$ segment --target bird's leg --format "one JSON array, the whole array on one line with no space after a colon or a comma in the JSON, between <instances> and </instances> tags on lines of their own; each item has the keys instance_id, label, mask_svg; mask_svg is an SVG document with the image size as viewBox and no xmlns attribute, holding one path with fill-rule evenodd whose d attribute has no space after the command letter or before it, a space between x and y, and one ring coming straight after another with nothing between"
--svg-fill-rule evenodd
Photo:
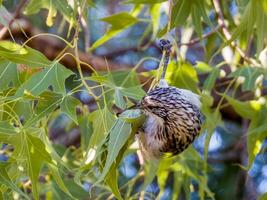
<instances>
[{"instance_id":1,"label":"bird's leg","mask_svg":"<svg viewBox=\"0 0 267 200\"><path fill-rule=\"evenodd\" d=\"M159 44L161 49L163 52L164 60L163 65L163 69L161 77L161 79L164 79L165 77L166 72L170 56L171 50L172 45L170 41L166 39L162 39L160 40L160 44Z\"/></svg>"}]
</instances>

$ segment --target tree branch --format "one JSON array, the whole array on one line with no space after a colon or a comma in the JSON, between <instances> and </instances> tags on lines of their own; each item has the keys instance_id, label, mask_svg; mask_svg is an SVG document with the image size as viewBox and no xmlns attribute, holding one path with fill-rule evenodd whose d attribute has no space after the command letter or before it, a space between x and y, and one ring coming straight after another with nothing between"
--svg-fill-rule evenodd
<instances>
[{"instance_id":1,"label":"tree branch","mask_svg":"<svg viewBox=\"0 0 267 200\"><path fill-rule=\"evenodd\" d=\"M20 16L21 12L21 11L27 2L27 0L21 0L19 4L15 10L13 14L12 18L9 22L9 24L7 25L9 26L7 27L3 27L0 31L0 39L2 39L5 34L6 36L7 31L8 33L8 28L9 27L11 26L12 26L13 22L15 22L16 18L18 18Z\"/></svg>"},{"instance_id":2,"label":"tree branch","mask_svg":"<svg viewBox=\"0 0 267 200\"><path fill-rule=\"evenodd\" d=\"M223 25L218 24L220 25L217 25L214 29L209 32L205 34L200 38L195 38L191 40L187 43L178 43L178 46L186 45L187 46L191 46L197 43L198 43L204 39L217 32L222 26Z\"/></svg>"},{"instance_id":3,"label":"tree branch","mask_svg":"<svg viewBox=\"0 0 267 200\"><path fill-rule=\"evenodd\" d=\"M218 16L218 24L221 26L223 34L228 42L229 41L232 39L232 36L225 23L225 21L220 4L219 0L213 0L213 6L214 4L215 11ZM255 66L260 66L260 64L255 60L251 58L246 56L246 54L241 48L237 46L236 42L232 41L234 42L231 42L231 46L233 46L238 52L243 59L249 63L253 64Z\"/></svg>"}]
</instances>

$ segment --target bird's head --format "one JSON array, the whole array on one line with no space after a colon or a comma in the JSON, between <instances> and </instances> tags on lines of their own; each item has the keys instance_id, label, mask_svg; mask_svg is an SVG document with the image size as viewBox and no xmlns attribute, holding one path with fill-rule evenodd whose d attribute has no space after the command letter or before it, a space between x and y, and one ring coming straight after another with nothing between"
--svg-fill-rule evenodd
<instances>
[{"instance_id":1,"label":"bird's head","mask_svg":"<svg viewBox=\"0 0 267 200\"><path fill-rule=\"evenodd\" d=\"M155 98L155 96L149 95L148 95L144 97L137 105L138 108L143 110L145 113L149 114L153 114L158 116L162 118L165 118L167 114L168 110L168 103L166 107L166 103L165 98Z\"/></svg>"}]
</instances>

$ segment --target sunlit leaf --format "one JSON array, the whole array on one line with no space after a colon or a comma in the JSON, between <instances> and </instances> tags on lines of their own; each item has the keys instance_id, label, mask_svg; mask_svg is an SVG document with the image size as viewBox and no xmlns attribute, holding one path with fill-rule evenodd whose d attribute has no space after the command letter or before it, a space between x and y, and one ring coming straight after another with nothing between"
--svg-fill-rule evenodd
<instances>
[{"instance_id":1,"label":"sunlit leaf","mask_svg":"<svg viewBox=\"0 0 267 200\"><path fill-rule=\"evenodd\" d=\"M267 126L266 128L267 120L267 111L266 107L260 109L258 114L253 118L252 119L249 126L247 135L247 139L248 157L248 167L250 168L256 156L260 151L261 150L261 146L263 142L267 135Z\"/></svg>"},{"instance_id":2,"label":"sunlit leaf","mask_svg":"<svg viewBox=\"0 0 267 200\"><path fill-rule=\"evenodd\" d=\"M109 30L100 38L94 43L90 49L91 50L92 50L98 47L116 35L124 30L138 22L138 19L130 14L131 13L124 12L120 12L105 18L100 19L110 24L111 26ZM124 20L121 20L122 19Z\"/></svg>"},{"instance_id":3,"label":"sunlit leaf","mask_svg":"<svg viewBox=\"0 0 267 200\"><path fill-rule=\"evenodd\" d=\"M24 64L30 67L46 67L50 66L52 62L47 59L43 54L38 51L26 46L23 47L15 43L13 43L9 41L2 41L4 40L0 41L0 57L2 57L12 62L20 64Z\"/></svg>"},{"instance_id":4,"label":"sunlit leaf","mask_svg":"<svg viewBox=\"0 0 267 200\"><path fill-rule=\"evenodd\" d=\"M198 63L194 66L197 72L200 73L207 73L211 71L212 71L213 68L209 65L206 63L199 61L196 62Z\"/></svg>"},{"instance_id":5,"label":"sunlit leaf","mask_svg":"<svg viewBox=\"0 0 267 200\"><path fill-rule=\"evenodd\" d=\"M114 97L116 106L117 106L122 109L126 108L126 103L124 99L123 98L122 93L117 87L115 90Z\"/></svg>"},{"instance_id":6,"label":"sunlit leaf","mask_svg":"<svg viewBox=\"0 0 267 200\"><path fill-rule=\"evenodd\" d=\"M267 193L262 194L259 198L259 200L266 200L267 198Z\"/></svg>"},{"instance_id":7,"label":"sunlit leaf","mask_svg":"<svg viewBox=\"0 0 267 200\"><path fill-rule=\"evenodd\" d=\"M77 184L71 179L63 179L64 183L72 196L75 197L72 199L84 199L88 198L88 190L87 192L84 188ZM63 199L68 199L71 198L64 193L65 198Z\"/></svg>"},{"instance_id":8,"label":"sunlit leaf","mask_svg":"<svg viewBox=\"0 0 267 200\"><path fill-rule=\"evenodd\" d=\"M40 71L31 76L27 81L20 86L16 94L18 96L22 96L24 92L24 91L28 91L30 93L34 95L38 95L45 91L49 86L52 86L54 91L58 93L65 93L65 81L73 72L63 66L57 62L56 62L51 65L51 66Z\"/></svg>"},{"instance_id":9,"label":"sunlit leaf","mask_svg":"<svg viewBox=\"0 0 267 200\"><path fill-rule=\"evenodd\" d=\"M140 100L145 94L144 90L142 88L139 84L139 81L136 75L137 74L130 71L116 71L114 72L102 74L102 76L94 75L91 76L86 79L89 80L95 81L106 86L106 87L111 88L115 90L114 93L115 100L118 107L118 103L122 103L121 95L137 100Z\"/></svg>"},{"instance_id":10,"label":"sunlit leaf","mask_svg":"<svg viewBox=\"0 0 267 200\"><path fill-rule=\"evenodd\" d=\"M89 144L89 142L93 132L92 124L89 120L89 119L88 115L82 115L78 117L78 121L81 134L81 146L82 150L86 151Z\"/></svg>"},{"instance_id":11,"label":"sunlit leaf","mask_svg":"<svg viewBox=\"0 0 267 200\"><path fill-rule=\"evenodd\" d=\"M101 182L106 176L112 164L115 160L121 148L123 147L127 140L130 136L131 132L131 125L128 123L120 119L118 119L115 124L112 128L109 134L108 151L106 162L100 177L99 178L97 182Z\"/></svg>"},{"instance_id":12,"label":"sunlit leaf","mask_svg":"<svg viewBox=\"0 0 267 200\"><path fill-rule=\"evenodd\" d=\"M67 0L52 0L54 1L46 0L31 0L25 9L24 13L28 15L34 14L39 12L42 8L48 9L48 14L47 18L46 23L48 26L52 26L53 24L53 20L56 16L57 15L57 11L59 11L64 17L66 19L71 23L73 23L74 18L73 13L73 11L69 4Z\"/></svg>"},{"instance_id":13,"label":"sunlit leaf","mask_svg":"<svg viewBox=\"0 0 267 200\"><path fill-rule=\"evenodd\" d=\"M39 174L41 168L44 163L48 163L52 164L52 160L50 155L45 148L45 145L42 140L41 140L35 136L31 135L27 130L22 131L18 129L16 129L6 122L0 122L0 140L13 145L15 149L12 155L15 158L20 159L27 172L27 173L31 180L33 196L38 199L38 192L37 185Z\"/></svg>"},{"instance_id":14,"label":"sunlit leaf","mask_svg":"<svg viewBox=\"0 0 267 200\"><path fill-rule=\"evenodd\" d=\"M151 159L150 161L146 163L145 168L145 178L144 183L142 187L142 190L146 190L144 189L153 181L157 174L157 171L159 166L160 160L155 159Z\"/></svg>"},{"instance_id":15,"label":"sunlit leaf","mask_svg":"<svg viewBox=\"0 0 267 200\"><path fill-rule=\"evenodd\" d=\"M112 191L112 192L115 196L117 199L121 200L123 199L120 193L118 186L118 173L116 167L116 166L110 168L107 176L105 179L105 181Z\"/></svg>"},{"instance_id":16,"label":"sunlit leaf","mask_svg":"<svg viewBox=\"0 0 267 200\"><path fill-rule=\"evenodd\" d=\"M161 4L153 4L155 5L151 5L150 10L151 17L153 28L153 33L152 38L153 40L155 36L156 37L159 27L159 21L161 14L160 10L161 6Z\"/></svg>"},{"instance_id":17,"label":"sunlit leaf","mask_svg":"<svg viewBox=\"0 0 267 200\"><path fill-rule=\"evenodd\" d=\"M231 97L227 96L225 96L225 97L229 103L238 114L244 118L252 119L256 117L258 113L261 108L261 106L258 102L254 101L252 101L242 102Z\"/></svg>"},{"instance_id":18,"label":"sunlit leaf","mask_svg":"<svg viewBox=\"0 0 267 200\"><path fill-rule=\"evenodd\" d=\"M69 95L68 95L64 97L63 100L60 105L62 112L63 112L69 116L77 125L78 123L76 111L76 107L80 104L80 101L77 99Z\"/></svg>"},{"instance_id":19,"label":"sunlit leaf","mask_svg":"<svg viewBox=\"0 0 267 200\"><path fill-rule=\"evenodd\" d=\"M207 130L206 135L204 147L204 158L207 159L208 154L208 150L210 142L211 137L215 130L218 125L221 124L221 115L219 111L218 110L214 110L210 108L210 105L204 104L202 104L201 111L205 117L206 118L202 126L202 130Z\"/></svg>"},{"instance_id":20,"label":"sunlit leaf","mask_svg":"<svg viewBox=\"0 0 267 200\"><path fill-rule=\"evenodd\" d=\"M30 119L26 121L25 126L29 126L28 127L42 119L44 117L51 113L54 109L58 107L60 102L61 102L62 96L58 94L51 92L48 91L41 94L36 107L34 113Z\"/></svg>"},{"instance_id":21,"label":"sunlit leaf","mask_svg":"<svg viewBox=\"0 0 267 200\"><path fill-rule=\"evenodd\" d=\"M115 121L115 118L113 114L109 111L107 107L105 107L105 108L101 110L97 110L90 114L89 119L90 122L91 120L93 127L93 132L90 138L89 146L89 150L91 148L95 148L99 145L101 141L105 139L109 131L113 125Z\"/></svg>"},{"instance_id":22,"label":"sunlit leaf","mask_svg":"<svg viewBox=\"0 0 267 200\"><path fill-rule=\"evenodd\" d=\"M121 113L119 117L123 119L124 120L129 123L133 123L139 120L140 117L141 119L144 115L143 112L139 109L130 109L132 110L127 110L122 113Z\"/></svg>"},{"instance_id":23,"label":"sunlit leaf","mask_svg":"<svg viewBox=\"0 0 267 200\"><path fill-rule=\"evenodd\" d=\"M55 166L51 164L48 164L49 170L50 170L53 177L53 178L61 190L71 197L73 199L74 199L66 186L59 172L59 169Z\"/></svg>"},{"instance_id":24,"label":"sunlit leaf","mask_svg":"<svg viewBox=\"0 0 267 200\"><path fill-rule=\"evenodd\" d=\"M242 35L245 39L247 43L253 33L253 29L254 29L256 24L256 29L257 41L256 39L257 47L257 53L258 53L262 50L264 46L263 42L267 37L267 35L265 31L266 27L267 13L266 15L264 4L261 4L262 1L254 0L250 0L252 1L248 1L247 5L241 19L240 23L234 31L231 39L227 41L225 45L229 44L234 40L241 36ZM257 12L254 11L257 10Z\"/></svg>"},{"instance_id":25,"label":"sunlit leaf","mask_svg":"<svg viewBox=\"0 0 267 200\"><path fill-rule=\"evenodd\" d=\"M198 79L197 74L195 70L190 63L184 63L178 64L180 63L171 62L168 67L166 74L166 80L171 84L169 85L175 86L179 88L182 88L191 90L193 92L198 93L198 86L197 88Z\"/></svg>"},{"instance_id":26,"label":"sunlit leaf","mask_svg":"<svg viewBox=\"0 0 267 200\"><path fill-rule=\"evenodd\" d=\"M136 87L123 88L122 87L121 92L123 95L133 99L140 100L141 100L141 98L145 96L145 93L143 89L139 86L134 86Z\"/></svg>"},{"instance_id":27,"label":"sunlit leaf","mask_svg":"<svg viewBox=\"0 0 267 200\"><path fill-rule=\"evenodd\" d=\"M18 116L20 118L24 121L26 121L32 117L33 113L32 103L28 101L26 101L20 100L22 101L18 101L14 103L13 109L14 111Z\"/></svg>"},{"instance_id":28,"label":"sunlit leaf","mask_svg":"<svg viewBox=\"0 0 267 200\"><path fill-rule=\"evenodd\" d=\"M7 170L6 169L7 165L8 167L8 163L4 162L0 162L0 180L1 184L3 184L8 187L22 196L26 199L30 199L27 195L23 193L17 185L13 182L8 174Z\"/></svg>"},{"instance_id":29,"label":"sunlit leaf","mask_svg":"<svg viewBox=\"0 0 267 200\"><path fill-rule=\"evenodd\" d=\"M12 82L14 86L14 84L18 83L19 80L17 70L17 65L14 63L4 60L0 60L0 91L2 91L8 87L11 82Z\"/></svg>"},{"instance_id":30,"label":"sunlit leaf","mask_svg":"<svg viewBox=\"0 0 267 200\"><path fill-rule=\"evenodd\" d=\"M165 189L165 185L167 184L167 179L169 175L169 168L173 163L173 159L165 159L161 161L159 166L158 168L157 175L157 179L160 190L160 192L158 196L158 198L161 198L164 193Z\"/></svg>"},{"instance_id":31,"label":"sunlit leaf","mask_svg":"<svg viewBox=\"0 0 267 200\"><path fill-rule=\"evenodd\" d=\"M193 4L191 0L179 0L178 2L177 0L172 9L172 17L171 15L172 22L171 24L172 28L178 26L183 25L186 21L186 20L190 14L191 10L191 8Z\"/></svg>"},{"instance_id":32,"label":"sunlit leaf","mask_svg":"<svg viewBox=\"0 0 267 200\"><path fill-rule=\"evenodd\" d=\"M201 11L197 5L195 3L192 7L192 20L196 31L199 37L202 37L202 31L203 33L201 18Z\"/></svg>"}]
</instances>

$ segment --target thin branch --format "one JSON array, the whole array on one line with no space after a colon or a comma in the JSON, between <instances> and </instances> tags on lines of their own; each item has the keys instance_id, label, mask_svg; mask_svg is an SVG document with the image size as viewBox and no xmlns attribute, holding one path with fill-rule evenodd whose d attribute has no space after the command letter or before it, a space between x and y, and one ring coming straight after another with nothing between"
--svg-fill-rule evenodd
<instances>
[{"instance_id":1,"label":"thin branch","mask_svg":"<svg viewBox=\"0 0 267 200\"><path fill-rule=\"evenodd\" d=\"M19 17L21 13L21 11L27 2L27 0L22 0L21 2L20 0L20 3L17 7L13 14L12 19L9 21L8 27L7 27L3 27L0 31L0 39L2 39L4 35L8 32L8 28L9 27L14 23L12 22L15 22L15 19Z\"/></svg>"},{"instance_id":2,"label":"thin branch","mask_svg":"<svg viewBox=\"0 0 267 200\"><path fill-rule=\"evenodd\" d=\"M80 22L84 32L84 43L85 51L87 51L89 49L90 45L90 32L89 27L86 20L82 14L82 8L81 10L80 6L78 10L80 18Z\"/></svg>"},{"instance_id":3,"label":"thin branch","mask_svg":"<svg viewBox=\"0 0 267 200\"><path fill-rule=\"evenodd\" d=\"M178 46L186 45L187 46L191 46L197 43L198 43L204 39L209 37L211 35L217 32L217 31L223 26L219 24L219 25L214 28L214 29L209 32L205 34L200 38L195 38L191 40L187 43L178 43Z\"/></svg>"},{"instance_id":4,"label":"thin branch","mask_svg":"<svg viewBox=\"0 0 267 200\"><path fill-rule=\"evenodd\" d=\"M213 3L215 11L218 16L218 23L222 28L223 35L225 36L226 40L230 41L232 37L232 36L225 23L225 21L222 10L220 4L219 0L213 0ZM238 52L243 59L249 63L250 63L256 66L260 66L260 64L255 60L251 58L246 56L246 54L241 48L237 46L236 42L232 41L231 44Z\"/></svg>"}]
</instances>

